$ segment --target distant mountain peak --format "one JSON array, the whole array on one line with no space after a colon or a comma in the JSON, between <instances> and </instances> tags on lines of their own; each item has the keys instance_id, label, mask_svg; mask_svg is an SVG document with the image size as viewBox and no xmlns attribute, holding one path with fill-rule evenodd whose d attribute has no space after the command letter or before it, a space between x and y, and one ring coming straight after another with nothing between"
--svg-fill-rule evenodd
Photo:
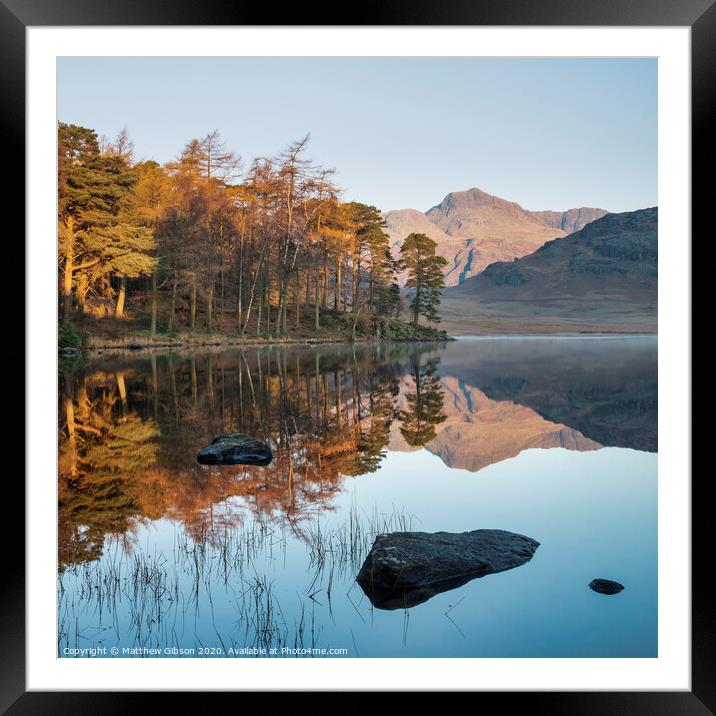
<instances>
[{"instance_id":1,"label":"distant mountain peak","mask_svg":"<svg viewBox=\"0 0 716 716\"><path fill-rule=\"evenodd\" d=\"M580 229L589 222L606 214L606 210L587 207L570 209L564 212L526 210L517 203L493 195L477 187L447 194L440 203L424 213L411 209L389 211L385 214L386 226L396 253L400 244L409 233L417 232L426 234L438 244L438 252L447 259L446 285L456 285L477 274L496 261L508 261L531 253L548 241Z\"/></svg>"},{"instance_id":2,"label":"distant mountain peak","mask_svg":"<svg viewBox=\"0 0 716 716\"><path fill-rule=\"evenodd\" d=\"M517 203L493 195L477 187L472 187L470 189L448 193L440 203L429 210L426 215L430 216L434 212L441 212L446 214L457 211L468 211L485 207L496 207L516 211L524 211L524 209Z\"/></svg>"}]
</instances>

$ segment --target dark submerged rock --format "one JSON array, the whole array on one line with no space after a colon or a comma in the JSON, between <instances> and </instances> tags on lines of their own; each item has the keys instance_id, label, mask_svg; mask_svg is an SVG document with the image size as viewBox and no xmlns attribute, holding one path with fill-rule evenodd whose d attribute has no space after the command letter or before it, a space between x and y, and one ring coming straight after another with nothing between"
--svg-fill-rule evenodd
<instances>
[{"instance_id":1,"label":"dark submerged rock","mask_svg":"<svg viewBox=\"0 0 716 716\"><path fill-rule=\"evenodd\" d=\"M361 587L375 607L383 609L395 609L411 607L426 601L436 594L456 588L475 578L521 566L532 558L539 544L535 539L502 530L482 529L463 533L448 533L400 532L378 535L356 578Z\"/></svg>"},{"instance_id":2,"label":"dark submerged rock","mask_svg":"<svg viewBox=\"0 0 716 716\"><path fill-rule=\"evenodd\" d=\"M231 433L215 437L210 446L205 447L197 453L197 460L200 464L215 465L231 465L242 464L264 466L269 464L273 457L271 449L269 445L250 436L239 433Z\"/></svg>"},{"instance_id":3,"label":"dark submerged rock","mask_svg":"<svg viewBox=\"0 0 716 716\"><path fill-rule=\"evenodd\" d=\"M610 580L598 578L592 580L588 585L593 591L607 595L612 595L621 592L624 588L623 584Z\"/></svg>"}]
</instances>

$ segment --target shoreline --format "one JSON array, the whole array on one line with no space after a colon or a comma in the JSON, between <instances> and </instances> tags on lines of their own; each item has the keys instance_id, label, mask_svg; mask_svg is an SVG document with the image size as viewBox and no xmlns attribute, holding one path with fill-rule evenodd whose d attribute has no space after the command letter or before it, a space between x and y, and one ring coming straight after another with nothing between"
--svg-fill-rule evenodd
<instances>
[{"instance_id":1,"label":"shoreline","mask_svg":"<svg viewBox=\"0 0 716 716\"><path fill-rule=\"evenodd\" d=\"M516 339L554 339L558 338L573 339L587 339L624 338L658 338L658 332L603 332L601 333L555 332L553 333L511 333L499 334L495 333L477 334L464 334L453 336L453 340L493 340Z\"/></svg>"},{"instance_id":2,"label":"shoreline","mask_svg":"<svg viewBox=\"0 0 716 716\"><path fill-rule=\"evenodd\" d=\"M311 347L327 345L341 345L383 343L444 343L454 341L455 337L447 336L438 338L424 338L420 339L398 338L390 339L360 338L353 340L343 337L325 338L304 338L196 341L181 341L167 342L135 340L120 344L115 343L96 345L90 345L84 348L58 348L58 357L72 357L84 354L98 354L124 352L140 353L146 351L155 351L171 349L188 350L211 348L249 348L282 346L291 347Z\"/></svg>"},{"instance_id":3,"label":"shoreline","mask_svg":"<svg viewBox=\"0 0 716 716\"><path fill-rule=\"evenodd\" d=\"M191 341L183 340L170 341L150 340L140 337L135 337L121 343L102 343L88 346L84 348L58 348L58 357L63 358L74 357L85 354L96 354L130 352L134 353L159 351L168 349L185 350L212 348L249 348L282 346L289 347L383 343L445 343L457 341L528 340L565 339L658 338L658 333L611 332L597 333L556 332L539 334L533 333L509 333L461 334L429 339L392 339L360 338L353 340L343 337L264 339L242 339L206 340Z\"/></svg>"}]
</instances>

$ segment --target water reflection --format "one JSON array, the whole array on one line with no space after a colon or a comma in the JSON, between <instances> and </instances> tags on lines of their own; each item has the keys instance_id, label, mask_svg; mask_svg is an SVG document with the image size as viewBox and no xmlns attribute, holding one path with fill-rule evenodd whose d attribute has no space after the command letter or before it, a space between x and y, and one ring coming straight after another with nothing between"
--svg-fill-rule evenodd
<instances>
[{"instance_id":1,"label":"water reflection","mask_svg":"<svg viewBox=\"0 0 716 716\"><path fill-rule=\"evenodd\" d=\"M534 338L461 341L450 345L442 357L441 373L459 376L465 384L478 387L493 401L506 401L528 407L547 420L570 427L602 446L623 447L652 452L657 452L658 383L657 339L653 336L614 338Z\"/></svg>"},{"instance_id":2,"label":"water reflection","mask_svg":"<svg viewBox=\"0 0 716 716\"><path fill-rule=\"evenodd\" d=\"M427 362L425 366L421 366L418 358L413 357L411 361L411 373L412 385L405 394L407 409L400 411L401 423L400 432L408 445L412 447L420 447L425 445L436 437L436 426L445 421L447 417L442 411L444 403L444 391L439 379L435 374L437 369L438 360L433 358Z\"/></svg>"},{"instance_id":3,"label":"water reflection","mask_svg":"<svg viewBox=\"0 0 716 716\"><path fill-rule=\"evenodd\" d=\"M331 508L346 477L371 475L390 451L410 451L425 447L450 466L476 471L533 447L595 450L606 444L656 450L656 343L589 351L568 363L554 346L485 343L468 345L462 341L445 347L412 344L345 346L101 357L83 365L63 361L60 379L59 422L59 564L65 565L99 559L109 537L130 551L142 524L164 517L181 523L193 541L218 543L227 530L255 517L279 521L299 534L302 523ZM217 435L238 430L269 442L276 456L268 467L197 465L195 453ZM229 498L241 496L241 509Z\"/></svg>"},{"instance_id":4,"label":"water reflection","mask_svg":"<svg viewBox=\"0 0 716 716\"><path fill-rule=\"evenodd\" d=\"M113 358L63 373L61 382L59 494L60 564L98 558L106 535L115 535L130 544L135 527L144 520L166 517L183 522L195 540L212 539L212 534L242 522L246 515L223 507L230 496L242 495L255 512L294 524L320 510L328 508L344 477L374 472L387 452L392 422L398 417L394 403L399 378L410 364L420 377L422 356L435 347L413 346L408 348L384 347L348 349L257 350L220 353L155 355L140 359ZM195 453L215 435L232 431L244 432L269 442L276 455L268 467L211 467L196 465ZM431 383L429 405L421 398L405 414L405 424L427 426L434 416L439 390Z\"/></svg>"}]
</instances>

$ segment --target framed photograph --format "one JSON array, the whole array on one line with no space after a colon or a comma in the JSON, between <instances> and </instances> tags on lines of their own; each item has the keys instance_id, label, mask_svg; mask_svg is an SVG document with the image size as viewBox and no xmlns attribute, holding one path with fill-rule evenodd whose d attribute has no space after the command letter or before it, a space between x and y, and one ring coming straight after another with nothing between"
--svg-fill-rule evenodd
<instances>
[{"instance_id":1,"label":"framed photograph","mask_svg":"<svg viewBox=\"0 0 716 716\"><path fill-rule=\"evenodd\" d=\"M4 122L16 166L24 166L26 233L26 483L11 504L25 504L26 550L4 579L2 707L12 714L87 709L113 713L146 706L146 691L476 691L548 713L711 713L715 709L713 608L699 564L708 563L704 522L705 485L691 478L691 240L693 223L710 203L690 176L711 164L715 11L710 0L632 2L618 8L585 4L512 2L486 7L384 7L346 27L287 16L283 27L266 24L265 12L217 4L131 7L1 0Z\"/></svg>"}]
</instances>

